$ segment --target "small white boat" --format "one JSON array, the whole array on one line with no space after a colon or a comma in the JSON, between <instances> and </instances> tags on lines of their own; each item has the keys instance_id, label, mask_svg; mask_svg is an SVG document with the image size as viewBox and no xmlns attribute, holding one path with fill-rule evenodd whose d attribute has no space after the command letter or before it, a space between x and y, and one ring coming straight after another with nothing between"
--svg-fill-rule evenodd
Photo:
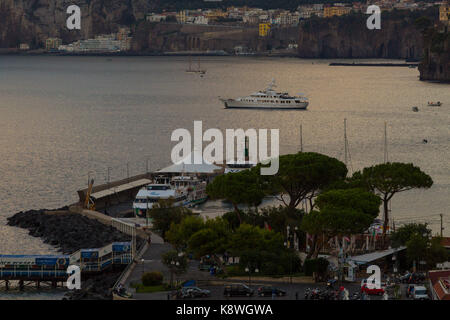
<instances>
[{"instance_id":1,"label":"small white boat","mask_svg":"<svg viewBox=\"0 0 450 320\"><path fill-rule=\"evenodd\" d=\"M440 106L443 104L439 101L435 102L428 102L428 106Z\"/></svg>"},{"instance_id":2,"label":"small white boat","mask_svg":"<svg viewBox=\"0 0 450 320\"><path fill-rule=\"evenodd\" d=\"M237 99L225 99L219 98L219 100L223 102L226 108L244 108L257 109L255 108L264 109L289 109L293 110L298 109L306 109L309 104L308 99L301 94L295 96L291 96L287 93L276 92L274 89L276 87L275 80L273 80L265 90L254 93L249 96L236 98Z\"/></svg>"}]
</instances>

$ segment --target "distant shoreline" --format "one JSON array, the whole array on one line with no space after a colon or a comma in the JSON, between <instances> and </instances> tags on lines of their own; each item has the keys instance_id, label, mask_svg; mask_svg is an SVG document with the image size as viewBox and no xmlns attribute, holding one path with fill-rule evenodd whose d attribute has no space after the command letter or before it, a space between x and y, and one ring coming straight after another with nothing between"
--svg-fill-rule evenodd
<instances>
[{"instance_id":1,"label":"distant shoreline","mask_svg":"<svg viewBox=\"0 0 450 320\"><path fill-rule=\"evenodd\" d=\"M322 60L326 61L335 60L385 60L402 60L406 62L404 64L388 63L358 63L336 62L330 62L329 66L407 66L412 65L417 66L420 61L407 61L407 59L397 58L388 59L375 57L369 58L366 57L362 58L333 58L301 57L296 54L286 53L262 53L240 54L227 54L211 52L166 52L162 53L150 52L99 52L79 53L57 52L33 51L26 51L22 52L18 50L10 51L5 51L9 49L0 49L0 56L57 56L80 57L228 57L251 58L259 58L264 57L271 58L294 58L306 60Z\"/></svg>"},{"instance_id":2,"label":"distant shoreline","mask_svg":"<svg viewBox=\"0 0 450 320\"><path fill-rule=\"evenodd\" d=\"M15 56L89 56L112 57L119 57L123 56L128 57L151 56L177 56L181 57L194 56L207 56L230 57L298 57L298 55L289 53L261 53L237 54L232 54L216 52L165 52L161 53L155 52L86 52L88 53L63 52L29 51L24 51L5 49L0 49L0 56L10 55Z\"/></svg>"}]
</instances>

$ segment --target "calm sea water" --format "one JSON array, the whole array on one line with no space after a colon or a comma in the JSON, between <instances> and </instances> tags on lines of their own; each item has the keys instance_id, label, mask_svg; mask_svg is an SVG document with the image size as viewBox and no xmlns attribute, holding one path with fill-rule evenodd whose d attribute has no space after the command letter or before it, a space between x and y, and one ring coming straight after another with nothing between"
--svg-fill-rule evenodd
<instances>
[{"instance_id":1,"label":"calm sea water","mask_svg":"<svg viewBox=\"0 0 450 320\"><path fill-rule=\"evenodd\" d=\"M170 164L171 134L175 128L186 128L193 131L193 120L203 120L203 128L279 128L282 154L299 151L299 125L303 126L304 150L320 152L344 160L343 119L347 119L352 171L383 161L384 122L387 121L389 161L413 162L431 175L435 183L430 190L411 191L395 196L392 205L392 215L397 222L428 221L437 233L439 226L439 213L446 214L447 236L450 229L450 111L450 85L419 82L417 69L375 67L330 67L327 61L290 59L213 57L202 58L202 64L209 72L203 77L186 73L187 59L179 57L128 57L107 59L103 57L34 57L0 56L0 253L48 253L56 250L29 236L25 230L5 226L6 218L18 211L36 208L55 208L77 201L76 190L86 186L88 174L101 184L106 181L109 166L111 179L126 177L127 171L131 175L144 172L147 160L152 170ZM292 93L304 92L310 99L309 111L225 110L217 98L242 96L266 87L272 78L276 79L280 90ZM427 101L439 100L445 104L439 108L426 107ZM419 113L411 112L412 105L420 108ZM421 143L426 137L428 144Z\"/></svg>"}]
</instances>

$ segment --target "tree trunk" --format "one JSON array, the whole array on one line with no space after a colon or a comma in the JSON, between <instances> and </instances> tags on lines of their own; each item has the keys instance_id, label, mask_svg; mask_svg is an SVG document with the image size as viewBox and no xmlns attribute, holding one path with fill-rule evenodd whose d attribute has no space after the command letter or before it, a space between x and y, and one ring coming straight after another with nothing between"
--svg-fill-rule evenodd
<instances>
[{"instance_id":1,"label":"tree trunk","mask_svg":"<svg viewBox=\"0 0 450 320\"><path fill-rule=\"evenodd\" d=\"M311 259L311 258L313 255L315 251L316 242L317 238L317 235L313 235L312 238L312 244L310 248L310 250L307 255L306 259Z\"/></svg>"},{"instance_id":2,"label":"tree trunk","mask_svg":"<svg viewBox=\"0 0 450 320\"><path fill-rule=\"evenodd\" d=\"M312 239L312 244L311 249L307 256L307 259L311 259L311 258L315 259L317 258L320 251L320 245L319 240L317 235L314 235Z\"/></svg>"},{"instance_id":3,"label":"tree trunk","mask_svg":"<svg viewBox=\"0 0 450 320\"><path fill-rule=\"evenodd\" d=\"M240 212L236 203L233 203L233 206L239 220L239 223L242 224L242 219L240 213Z\"/></svg>"},{"instance_id":4,"label":"tree trunk","mask_svg":"<svg viewBox=\"0 0 450 320\"><path fill-rule=\"evenodd\" d=\"M294 210L296 208L296 204L294 203L296 203L295 199L294 199L290 197L290 201L288 207L290 210Z\"/></svg>"},{"instance_id":5,"label":"tree trunk","mask_svg":"<svg viewBox=\"0 0 450 320\"><path fill-rule=\"evenodd\" d=\"M319 258L318 257L318 253L319 255L320 249L321 247L320 242L317 236L316 235L314 250L313 256L311 256L315 259Z\"/></svg>"}]
</instances>

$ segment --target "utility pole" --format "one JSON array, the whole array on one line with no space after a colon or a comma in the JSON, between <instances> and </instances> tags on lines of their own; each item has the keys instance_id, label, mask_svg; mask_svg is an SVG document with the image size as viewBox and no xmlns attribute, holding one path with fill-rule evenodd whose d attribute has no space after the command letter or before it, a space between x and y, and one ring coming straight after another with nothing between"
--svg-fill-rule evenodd
<instances>
[{"instance_id":1,"label":"utility pole","mask_svg":"<svg viewBox=\"0 0 450 320\"><path fill-rule=\"evenodd\" d=\"M443 215L441 212L440 217L440 225L441 233L441 237L443 237L443 229L444 231L443 222Z\"/></svg>"}]
</instances>

